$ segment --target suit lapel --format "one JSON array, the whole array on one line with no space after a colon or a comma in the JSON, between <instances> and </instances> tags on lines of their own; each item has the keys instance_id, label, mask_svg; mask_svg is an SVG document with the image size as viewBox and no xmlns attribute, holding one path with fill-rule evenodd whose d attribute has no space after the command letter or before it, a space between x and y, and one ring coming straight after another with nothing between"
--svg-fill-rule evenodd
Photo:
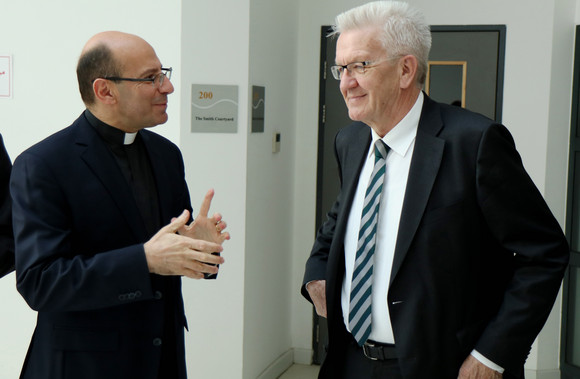
<instances>
[{"instance_id":1,"label":"suit lapel","mask_svg":"<svg viewBox=\"0 0 580 379\"><path fill-rule=\"evenodd\" d=\"M348 216L355 193L358 185L360 173L364 164L371 140L371 134L370 127L361 123L360 128L354 136L348 142L348 149L341 159L341 163L344 167L342 181L343 179L343 190L345 190L345 204L341 209L349 212L343 213L341 225L345 227L348 220Z\"/></svg>"},{"instance_id":2,"label":"suit lapel","mask_svg":"<svg viewBox=\"0 0 580 379\"><path fill-rule=\"evenodd\" d=\"M425 102L418 128L413 155L411 163L401 216L398 235L395 250L390 282L392 283L402 265L423 215L440 166L443 155L445 141L437 136L443 125L437 105L425 95Z\"/></svg>"},{"instance_id":3,"label":"suit lapel","mask_svg":"<svg viewBox=\"0 0 580 379\"><path fill-rule=\"evenodd\" d=\"M149 157L157 189L159 205L161 215L162 225L168 224L172 217L176 217L178 215L169 214L169 207L163 206L165 204L164 200L171 198L170 185L170 179L167 168L165 166L166 159L165 159L160 155L158 150L153 145L154 143L151 138L151 133L144 130L141 134L145 147Z\"/></svg>"},{"instance_id":4,"label":"suit lapel","mask_svg":"<svg viewBox=\"0 0 580 379\"><path fill-rule=\"evenodd\" d=\"M87 165L107 190L132 231L138 240L143 240L147 237L144 225L131 190L127 182L113 156L97 133L83 117L78 127L79 133L75 144L81 149L80 157Z\"/></svg>"},{"instance_id":5,"label":"suit lapel","mask_svg":"<svg viewBox=\"0 0 580 379\"><path fill-rule=\"evenodd\" d=\"M337 218L337 222L335 236L335 243L337 248L332 251L329 260L329 265L337 269L329 270L329 274L337 275L328 281L336 281L337 285L335 287L339 293L344 273L344 241L347 224L354 195L357 189L360 173L364 164L371 140L371 134L370 127L362 123L358 123L354 132L342 139L343 143L336 142L336 146L339 164L343 167L339 171L341 175L341 191L343 195L340 200L342 203Z\"/></svg>"}]
</instances>

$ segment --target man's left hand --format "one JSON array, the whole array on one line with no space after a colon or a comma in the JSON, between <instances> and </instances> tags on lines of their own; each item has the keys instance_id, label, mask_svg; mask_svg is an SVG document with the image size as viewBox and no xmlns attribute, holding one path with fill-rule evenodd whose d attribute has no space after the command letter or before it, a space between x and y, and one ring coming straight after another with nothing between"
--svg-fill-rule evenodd
<instances>
[{"instance_id":1,"label":"man's left hand","mask_svg":"<svg viewBox=\"0 0 580 379\"><path fill-rule=\"evenodd\" d=\"M221 214L215 213L212 217L208 217L208 214L215 191L211 188L206 194L203 201L198 215L190 225L185 225L177 231L181 235L187 236L194 239L198 239L216 243L221 245L226 240L230 240L230 234L222 231L228 226L222 218Z\"/></svg>"},{"instance_id":2,"label":"man's left hand","mask_svg":"<svg viewBox=\"0 0 580 379\"><path fill-rule=\"evenodd\" d=\"M502 374L486 366L474 357L471 355L469 355L461 367L459 372L458 379L500 379L504 376Z\"/></svg>"}]
</instances>

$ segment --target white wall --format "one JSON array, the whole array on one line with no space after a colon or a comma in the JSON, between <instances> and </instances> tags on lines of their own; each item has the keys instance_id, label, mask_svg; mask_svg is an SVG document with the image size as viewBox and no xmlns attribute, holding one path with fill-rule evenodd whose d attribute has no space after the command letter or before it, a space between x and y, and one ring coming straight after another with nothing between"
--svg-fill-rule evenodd
<instances>
[{"instance_id":1,"label":"white wall","mask_svg":"<svg viewBox=\"0 0 580 379\"><path fill-rule=\"evenodd\" d=\"M247 168L247 133L249 17L249 0L217 0L212 2L202 1L184 1L181 18L182 22L181 42L182 60L180 65L182 74L181 119L181 149L185 160L188 182L194 207L198 207L207 189L214 188L216 192L211 212L221 212L228 223L232 239L226 242L223 255L225 260L217 280L207 281L184 281L184 296L190 329L186 346L189 377L195 378L241 378L243 362L243 334L246 228L245 224ZM239 86L238 100L239 108L238 133L231 134L190 133L191 84L218 84Z\"/></svg>"},{"instance_id":2,"label":"white wall","mask_svg":"<svg viewBox=\"0 0 580 379\"><path fill-rule=\"evenodd\" d=\"M246 277L244 295L244 363L243 378L255 378L262 374L266 377L279 368L268 366L280 358L282 364L287 356L291 361L293 355L290 328L291 317L289 297L295 294L296 288L290 287L292 246L293 236L292 228L293 208L292 199L294 175L295 116L297 21L297 3L283 0L252 0L250 18L250 56L249 85L265 86L265 120L264 133L248 133L246 216ZM281 147L279 153L272 153L272 139L275 132L281 133Z\"/></svg>"},{"instance_id":3,"label":"white wall","mask_svg":"<svg viewBox=\"0 0 580 379\"><path fill-rule=\"evenodd\" d=\"M2 1L2 20L0 24L0 52L12 54L14 67L14 96L12 100L0 99L0 132L4 137L8 151L12 159L29 146L58 130L69 125L85 109L78 93L75 70L78 57L84 44L93 34L105 30L120 30L140 35L152 44L161 60L168 65L179 66L181 52L175 47L180 38L180 2L175 0L164 2L161 8L158 2L143 0L136 3L110 0L94 1L63 0L50 2L35 0L31 1ZM5 378L17 378L19 374L35 323L35 312L30 310L15 289L15 275L11 275L0 279L0 326L0 377ZM170 121L155 130L176 142L179 136L179 81L177 81L175 94L170 97L169 111Z\"/></svg>"},{"instance_id":4,"label":"white wall","mask_svg":"<svg viewBox=\"0 0 580 379\"><path fill-rule=\"evenodd\" d=\"M513 134L527 170L544 195L560 223L564 226L572 71L572 59L574 28L577 0L557 0L541 1L515 0L507 2L500 0L479 1L475 0L408 0L423 11L431 25L506 24L507 28L503 116L503 121ZM294 228L296 238L293 281L296 289L300 285L303 266L311 246L315 225L316 154L318 103L316 97L303 94L318 94L318 71L311 69L319 65L320 25L332 25L335 14L366 2L350 0L321 0L314 2L303 0L300 3L298 61L297 124L296 167L294 201L296 206ZM551 375L558 366L560 304L558 300L553 315L541 335L526 366L529 373L536 375L535 370ZM293 299L293 334L295 346L308 347L310 343L312 322L311 308L296 295Z\"/></svg>"}]
</instances>

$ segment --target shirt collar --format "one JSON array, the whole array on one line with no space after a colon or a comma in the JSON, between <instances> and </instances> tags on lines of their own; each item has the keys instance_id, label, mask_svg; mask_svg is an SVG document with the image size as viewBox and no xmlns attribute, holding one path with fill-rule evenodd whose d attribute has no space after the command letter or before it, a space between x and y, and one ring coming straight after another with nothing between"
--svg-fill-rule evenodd
<instances>
[{"instance_id":1,"label":"shirt collar","mask_svg":"<svg viewBox=\"0 0 580 379\"><path fill-rule=\"evenodd\" d=\"M421 112L424 100L424 96L422 92L420 92L415 103L411 109L397 125L382 138L383 142L388 145L390 149L399 155L404 157L406 155L415 139L421 114ZM372 145L381 138L371 127L372 139ZM374 157L374 149L370 149L369 157L372 153Z\"/></svg>"},{"instance_id":2,"label":"shirt collar","mask_svg":"<svg viewBox=\"0 0 580 379\"><path fill-rule=\"evenodd\" d=\"M85 111L85 115L90 124L95 128L97 132L108 144L113 146L128 145L132 144L135 140L138 133L126 133L101 121L95 116L87 109Z\"/></svg>"}]
</instances>

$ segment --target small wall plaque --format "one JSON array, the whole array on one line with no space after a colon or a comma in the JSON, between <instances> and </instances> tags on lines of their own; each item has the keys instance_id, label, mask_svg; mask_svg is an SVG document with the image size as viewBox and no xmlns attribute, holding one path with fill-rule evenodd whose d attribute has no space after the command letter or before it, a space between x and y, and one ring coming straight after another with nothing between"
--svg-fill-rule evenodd
<instances>
[{"instance_id":1,"label":"small wall plaque","mask_svg":"<svg viewBox=\"0 0 580 379\"><path fill-rule=\"evenodd\" d=\"M208 85L192 84L192 90L191 113L191 132L224 133L236 133L238 122L238 86L234 85Z\"/></svg>"},{"instance_id":2,"label":"small wall plaque","mask_svg":"<svg viewBox=\"0 0 580 379\"><path fill-rule=\"evenodd\" d=\"M12 81L12 56L7 54L0 54L0 98L12 98L13 94Z\"/></svg>"},{"instance_id":3,"label":"small wall plaque","mask_svg":"<svg viewBox=\"0 0 580 379\"><path fill-rule=\"evenodd\" d=\"M264 133L265 109L265 87L259 86L252 86L252 114L251 133Z\"/></svg>"}]
</instances>

